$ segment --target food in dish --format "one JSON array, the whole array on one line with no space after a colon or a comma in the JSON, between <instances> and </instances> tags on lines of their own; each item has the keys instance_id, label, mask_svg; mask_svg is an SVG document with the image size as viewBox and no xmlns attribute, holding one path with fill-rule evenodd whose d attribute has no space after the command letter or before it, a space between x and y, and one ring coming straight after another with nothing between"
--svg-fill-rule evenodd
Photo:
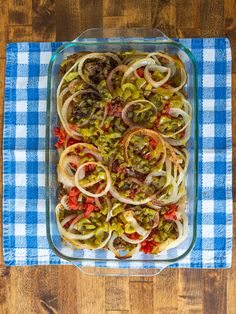
<instances>
[{"instance_id":1,"label":"food in dish","mask_svg":"<svg viewBox=\"0 0 236 314\"><path fill-rule=\"evenodd\" d=\"M189 159L186 145L189 139L192 113L192 108L183 91L187 76L182 61L176 56L171 56L164 52L143 53L143 52L128 51L126 52L78 53L70 56L61 63L61 79L57 91L57 108L60 124L55 130L55 134L58 139L56 145L59 155L57 170L60 187L58 194L58 204L56 208L56 216L59 232L66 243L77 249L90 249L95 250L103 248L111 250L117 258L127 258L140 251L151 255L177 246L186 238L188 231L188 219L186 213L186 175Z\"/></svg>"}]
</instances>

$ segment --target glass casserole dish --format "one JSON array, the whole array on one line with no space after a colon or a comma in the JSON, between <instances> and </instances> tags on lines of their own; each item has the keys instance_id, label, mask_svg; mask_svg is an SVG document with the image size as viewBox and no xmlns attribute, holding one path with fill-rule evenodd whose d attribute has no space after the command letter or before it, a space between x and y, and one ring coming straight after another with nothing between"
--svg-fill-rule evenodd
<instances>
[{"instance_id":1,"label":"glass casserole dish","mask_svg":"<svg viewBox=\"0 0 236 314\"><path fill-rule=\"evenodd\" d=\"M50 246L55 253L60 257L68 261L89 273L111 275L109 274L128 275L151 275L156 274L169 265L177 262L188 254L191 250L195 242L196 236L197 215L198 159L198 124L197 83L196 62L191 52L181 44L170 39L164 35L161 31L154 29L130 29L126 30L110 29L106 30L102 29L92 29L86 31L75 40L61 46L53 55L50 61L48 72L47 118L46 143L46 215L47 235ZM120 260L114 257L113 253L101 249L96 251L82 250L74 250L66 245L63 241L57 228L55 213L55 208L57 204L57 190L58 186L56 166L58 159L58 154L55 148L55 140L54 130L58 123L59 119L57 114L56 101L56 92L60 79L60 64L66 57L74 53L82 51L94 52L111 51L126 51L132 49L145 52L164 51L170 54L174 54L178 55L184 64L187 75L187 83L184 88L193 109L191 127L191 135L187 145L190 158L187 173L187 204L186 211L189 221L189 229L187 238L178 247L153 255L139 252L127 260ZM95 266L96 268L86 267L88 266Z\"/></svg>"}]
</instances>

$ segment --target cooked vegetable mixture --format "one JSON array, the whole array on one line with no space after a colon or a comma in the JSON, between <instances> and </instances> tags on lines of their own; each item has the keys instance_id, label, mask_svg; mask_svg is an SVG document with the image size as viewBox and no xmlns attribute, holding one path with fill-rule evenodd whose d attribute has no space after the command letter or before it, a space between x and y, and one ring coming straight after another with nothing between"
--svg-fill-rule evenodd
<instances>
[{"instance_id":1,"label":"cooked vegetable mixture","mask_svg":"<svg viewBox=\"0 0 236 314\"><path fill-rule=\"evenodd\" d=\"M64 241L77 249L90 249L95 250L103 248L111 250L117 258L127 258L139 251L149 254L155 254L177 246L186 238L188 230L188 220L185 212L186 204L186 173L188 165L188 153L185 146L189 139L192 107L182 92L187 78L183 64L177 55L170 56L164 52L143 53L143 52L128 51L124 52L78 53L70 56L62 62L60 69L61 79L57 91L57 109L61 124L55 129L55 135L58 139L56 145L60 158L57 166L58 178L61 187L58 194L58 203L56 213L58 228Z\"/></svg>"}]
</instances>

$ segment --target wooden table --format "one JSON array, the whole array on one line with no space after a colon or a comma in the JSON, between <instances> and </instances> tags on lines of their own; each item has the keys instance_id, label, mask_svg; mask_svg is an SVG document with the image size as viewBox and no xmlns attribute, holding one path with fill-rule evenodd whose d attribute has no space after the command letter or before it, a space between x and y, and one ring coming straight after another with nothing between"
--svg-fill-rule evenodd
<instances>
[{"instance_id":1,"label":"wooden table","mask_svg":"<svg viewBox=\"0 0 236 314\"><path fill-rule=\"evenodd\" d=\"M86 276L72 266L10 267L4 267L2 254L0 260L0 313L24 314L33 313L74 313L93 314L155 313L172 314L177 313L236 314L236 258L234 257L232 269L215 270L171 269L166 270L158 277L111 278ZM3 115L4 78L5 74L5 42L34 41L54 41L71 40L84 30L93 27L158 27L170 36L189 37L207 37L228 36L231 41L234 62L236 58L236 1L230 0L145 0L112 0L64 0L58 1L48 0L0 0L0 85L1 119ZM236 128L236 101L236 64L234 63L233 72L233 123ZM234 255L236 248L234 243ZM234 139L234 150L236 143Z\"/></svg>"}]
</instances>

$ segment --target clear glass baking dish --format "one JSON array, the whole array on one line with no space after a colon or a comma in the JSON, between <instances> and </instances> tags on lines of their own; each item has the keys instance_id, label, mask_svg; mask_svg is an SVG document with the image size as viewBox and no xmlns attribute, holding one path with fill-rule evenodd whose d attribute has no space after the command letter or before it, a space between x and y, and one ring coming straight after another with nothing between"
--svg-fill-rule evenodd
<instances>
[{"instance_id":1,"label":"clear glass baking dish","mask_svg":"<svg viewBox=\"0 0 236 314\"><path fill-rule=\"evenodd\" d=\"M60 257L72 263L87 273L99 275L153 275L158 274L161 270L170 265L177 262L187 256L193 248L196 238L197 216L198 160L198 109L197 86L197 72L195 59L190 51L180 43L170 39L159 30L155 29L129 29L125 30L115 29L91 29L86 31L73 41L62 45L53 55L50 61L48 73L47 116L46 143L46 214L47 235L50 246L55 253ZM60 79L59 74L60 65L64 58L76 52L83 51L99 52L100 51L125 51L133 48L137 51L151 52L164 50L171 54L177 54L184 63L188 78L185 88L186 93L193 108L193 118L191 124L191 136L187 146L190 157L189 165L187 175L187 213L189 220L189 231L188 236L184 242L176 248L154 255L146 255L143 253L139 253L127 260L119 260L115 258L111 252L106 252L103 250L92 251L84 250L74 250L65 245L61 238L57 228L55 216L55 209L57 202L57 190L58 186L56 170L56 166L58 159L57 151L54 146L55 142L54 129L58 124L58 118L56 108L56 90Z\"/></svg>"}]
</instances>

